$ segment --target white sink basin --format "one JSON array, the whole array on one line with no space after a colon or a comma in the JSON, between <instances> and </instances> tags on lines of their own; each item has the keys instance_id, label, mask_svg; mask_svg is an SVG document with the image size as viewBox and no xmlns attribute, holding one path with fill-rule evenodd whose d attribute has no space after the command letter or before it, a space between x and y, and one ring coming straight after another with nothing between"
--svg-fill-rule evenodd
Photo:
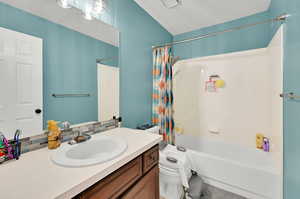
<instances>
[{"instance_id":1,"label":"white sink basin","mask_svg":"<svg viewBox=\"0 0 300 199\"><path fill-rule=\"evenodd\" d=\"M127 148L127 143L122 139L114 137L108 136L98 135L91 138L91 139L85 142L73 145L65 144L55 151L51 156L53 161L57 164L61 166L72 167L80 167L92 165L101 163L109 161L121 155Z\"/></svg>"}]
</instances>

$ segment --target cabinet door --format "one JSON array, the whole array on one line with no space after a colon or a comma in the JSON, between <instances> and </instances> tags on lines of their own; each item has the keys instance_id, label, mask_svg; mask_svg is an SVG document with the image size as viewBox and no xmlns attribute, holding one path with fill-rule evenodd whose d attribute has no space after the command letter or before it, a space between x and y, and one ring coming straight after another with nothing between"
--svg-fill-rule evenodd
<instances>
[{"instance_id":1,"label":"cabinet door","mask_svg":"<svg viewBox=\"0 0 300 199\"><path fill-rule=\"evenodd\" d=\"M159 199L159 171L158 166L156 166L151 170L135 185L122 197L120 198L123 199Z\"/></svg>"},{"instance_id":2,"label":"cabinet door","mask_svg":"<svg viewBox=\"0 0 300 199\"><path fill-rule=\"evenodd\" d=\"M141 156L130 162L112 174L107 177L86 190L76 197L76 198L85 199L116 199L122 194L139 179L142 175L142 160Z\"/></svg>"},{"instance_id":3,"label":"cabinet door","mask_svg":"<svg viewBox=\"0 0 300 199\"><path fill-rule=\"evenodd\" d=\"M143 154L143 174L147 173L154 165L158 164L159 160L159 148L157 144L156 146L152 148Z\"/></svg>"}]
</instances>

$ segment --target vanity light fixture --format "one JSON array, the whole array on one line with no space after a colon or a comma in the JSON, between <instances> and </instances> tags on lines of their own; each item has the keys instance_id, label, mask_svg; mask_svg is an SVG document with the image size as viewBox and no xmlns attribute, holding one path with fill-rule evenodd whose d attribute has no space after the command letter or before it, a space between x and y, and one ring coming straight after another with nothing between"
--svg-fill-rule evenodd
<instances>
[{"instance_id":1,"label":"vanity light fixture","mask_svg":"<svg viewBox=\"0 0 300 199\"><path fill-rule=\"evenodd\" d=\"M66 9L71 8L71 7L68 0L57 0L58 5L63 8Z\"/></svg>"},{"instance_id":2,"label":"vanity light fixture","mask_svg":"<svg viewBox=\"0 0 300 199\"><path fill-rule=\"evenodd\" d=\"M98 18L101 13L102 13L104 9L104 5L103 1L105 0L85 0L80 6L79 1L80 0L56 0L59 6L63 8L73 8L81 10L82 12L83 17L87 20L91 20L94 18Z\"/></svg>"}]
</instances>

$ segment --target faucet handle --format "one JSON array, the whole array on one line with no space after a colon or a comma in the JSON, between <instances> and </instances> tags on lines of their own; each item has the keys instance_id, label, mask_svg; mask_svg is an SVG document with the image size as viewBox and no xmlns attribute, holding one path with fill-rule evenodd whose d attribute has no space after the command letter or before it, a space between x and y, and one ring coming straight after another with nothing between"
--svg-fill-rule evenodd
<instances>
[{"instance_id":1,"label":"faucet handle","mask_svg":"<svg viewBox=\"0 0 300 199\"><path fill-rule=\"evenodd\" d=\"M70 128L71 125L70 122L66 121L60 123L61 125L63 130L71 129Z\"/></svg>"}]
</instances>

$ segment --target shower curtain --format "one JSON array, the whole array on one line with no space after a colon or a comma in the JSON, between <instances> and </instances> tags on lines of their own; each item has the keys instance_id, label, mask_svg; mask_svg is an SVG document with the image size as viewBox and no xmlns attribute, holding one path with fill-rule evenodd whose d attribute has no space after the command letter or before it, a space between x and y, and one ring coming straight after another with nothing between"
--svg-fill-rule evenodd
<instances>
[{"instance_id":1,"label":"shower curtain","mask_svg":"<svg viewBox=\"0 0 300 199\"><path fill-rule=\"evenodd\" d=\"M164 140L170 144L174 144L174 135L173 128L174 130L173 110L172 108L173 104L172 81L172 54L171 47L165 47L161 48L153 49L153 109L152 122L160 127L160 130L163 135Z\"/></svg>"}]
</instances>

